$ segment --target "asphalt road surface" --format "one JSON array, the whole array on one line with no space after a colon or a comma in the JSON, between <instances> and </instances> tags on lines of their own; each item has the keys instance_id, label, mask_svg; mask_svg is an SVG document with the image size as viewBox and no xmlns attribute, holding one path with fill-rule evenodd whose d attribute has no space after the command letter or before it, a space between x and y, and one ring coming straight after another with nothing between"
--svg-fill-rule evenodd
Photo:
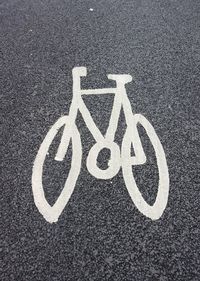
<instances>
[{"instance_id":1,"label":"asphalt road surface","mask_svg":"<svg viewBox=\"0 0 200 281\"><path fill-rule=\"evenodd\" d=\"M194 0L145 0L99 0L55 0L1 0L0 5L0 79L1 103L1 220L0 224L1 244L0 281L7 281L77 281L150 281L200 281L199 217L200 163L200 106L200 0ZM67 115L72 99L72 69L76 66L85 66L88 70L88 76L82 80L82 88L99 88L115 86L107 78L106 73L127 74L133 75L133 81L126 86L127 94L134 112L144 115L152 124L164 148L169 170L170 188L168 203L160 219L153 221L141 213L130 198L120 169L116 176L109 180L96 179L87 170L86 161L89 150L95 142L81 115L76 116L76 124L81 136L83 151L81 171L71 198L56 223L48 223L38 210L34 202L31 184L33 163L39 148L48 131L60 116ZM52 206L62 190L69 171L72 151L70 146L65 161L59 162L54 160L61 135L61 131L53 142L44 166L43 182L46 198ZM139 126L139 131L147 158L146 164L133 167L133 173L143 196L149 204L153 204L156 196L158 183L158 174L154 150L144 130ZM113 99L112 95L84 97L84 101L101 132L105 133L109 120ZM121 144L126 128L126 121L122 110L116 135L116 142ZM97 159L103 170L107 166L108 151L102 151Z\"/></svg>"}]
</instances>

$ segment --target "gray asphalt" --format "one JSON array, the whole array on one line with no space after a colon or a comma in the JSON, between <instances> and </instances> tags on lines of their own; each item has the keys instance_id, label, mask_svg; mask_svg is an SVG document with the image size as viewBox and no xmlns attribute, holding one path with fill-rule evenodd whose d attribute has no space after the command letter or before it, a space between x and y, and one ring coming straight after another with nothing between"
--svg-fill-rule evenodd
<instances>
[{"instance_id":1,"label":"gray asphalt","mask_svg":"<svg viewBox=\"0 0 200 281\"><path fill-rule=\"evenodd\" d=\"M23 0L3 0L0 4L0 28L1 154L1 247L0 280L5 281L58 281L102 281L107 280L112 281L196 281L200 280L199 218L200 156L199 152L200 106L200 0L188 0L177 1L159 0L146 1L132 0L88 0L84 1L44 0L27 1ZM76 122L81 134L84 154L81 173L72 197L56 224L46 222L35 206L31 188L31 177L33 162L41 143L52 124L61 116L68 113L72 95L72 80L71 71L74 66L87 66L89 75L83 82L84 87L107 87L112 85L106 78L106 73L129 73L135 78L126 88L134 112L143 114L153 125L164 147L170 174L170 193L167 207L162 217L154 222L142 215L133 204L126 189L121 172L111 180L97 180L88 173L85 162L88 152L94 141L80 114ZM70 161L57 162L53 160L59 139L59 135L51 148L51 152L45 164L44 181L46 195L51 205L56 200L67 176ZM148 164L134 168L134 174L144 198L150 203L154 202L158 178L153 150L141 127L140 132L148 159ZM91 98L85 101L100 129L105 132L112 104L112 97ZM126 124L122 112L116 139L120 143L124 133ZM100 155L99 162L105 162L107 155ZM68 160L71 154L69 149Z\"/></svg>"}]
</instances>

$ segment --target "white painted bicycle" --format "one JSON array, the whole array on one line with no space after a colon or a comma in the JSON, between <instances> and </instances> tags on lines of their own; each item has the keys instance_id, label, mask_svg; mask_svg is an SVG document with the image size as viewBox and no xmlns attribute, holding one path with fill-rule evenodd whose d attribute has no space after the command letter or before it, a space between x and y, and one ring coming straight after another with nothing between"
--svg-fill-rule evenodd
<instances>
[{"instance_id":1,"label":"white painted bicycle","mask_svg":"<svg viewBox=\"0 0 200 281\"><path fill-rule=\"evenodd\" d=\"M96 142L90 150L87 159L87 169L93 176L99 179L109 179L116 176L121 166L125 183L128 191L133 202L141 213L153 220L160 218L167 204L169 191L169 177L167 164L165 154L161 143L154 129L147 119L142 114L133 114L129 100L126 93L125 84L132 81L132 76L123 74L119 75L109 74L107 79L116 80L116 88L90 89L81 89L80 82L82 76L86 76L88 70L84 67L75 67L72 72L73 78L73 97L68 116L60 117L56 123L51 127L40 147L33 166L32 183L33 194L35 203L40 212L48 222L52 223L57 221L71 196L81 169L82 153L82 148L80 135L76 126L75 121L79 109L85 122ZM50 206L45 197L42 181L43 169L43 165L50 146L59 129L64 126L64 128L60 143L55 158L58 161L62 161L66 154L71 139L72 145L72 153L73 153L70 171L62 192L53 206ZM156 199L152 206L146 202L138 188L133 175L132 165L141 165L146 162L146 158L137 128L138 123L144 128L153 146L156 155L159 178L158 189ZM101 95L103 94L115 94L114 101L108 128L104 137L94 122L82 98L82 95ZM114 140L121 108L123 108L127 125L127 128L123 138L121 150ZM110 158L107 169L103 170L97 166L97 158L100 151L105 148L110 149ZM131 146L133 146L135 155L131 157Z\"/></svg>"}]
</instances>

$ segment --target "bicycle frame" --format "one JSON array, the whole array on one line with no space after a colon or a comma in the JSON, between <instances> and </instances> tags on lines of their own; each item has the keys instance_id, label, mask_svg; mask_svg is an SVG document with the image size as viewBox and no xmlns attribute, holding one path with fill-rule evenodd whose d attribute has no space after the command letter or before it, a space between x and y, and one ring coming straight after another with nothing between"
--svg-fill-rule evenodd
<instances>
[{"instance_id":1,"label":"bicycle frame","mask_svg":"<svg viewBox=\"0 0 200 281\"><path fill-rule=\"evenodd\" d=\"M128 129L129 131L132 126L132 117L133 115L130 103L127 96L125 87L126 83L133 81L131 75L121 74L123 75L118 75L108 74L108 79L116 81L116 88L90 89L81 89L81 77L87 76L87 69L84 67L75 67L73 70L73 97L69 112L70 123L74 125L78 110L79 110L87 126L94 138L97 144L101 144L97 147L96 145L90 153L87 164L92 175L98 178L104 179L108 179L114 176L118 171L120 167L121 161L120 156L120 152L118 146L114 143L114 139L118 124L120 113L121 108L123 108ZM86 106L82 98L82 95L102 95L105 94L115 94L113 106L109 123L105 136L103 136L99 129L98 129L91 116L89 111ZM119 164L112 173L104 170L97 169L94 172L94 160L95 162L99 152L102 148L107 148L114 152L113 153L115 157L115 165ZM62 138L56 155L55 160L60 161L64 159L68 145L70 133L69 132L70 129L66 126L65 127ZM135 159L134 164L137 165L146 163L146 157L144 153L143 148L141 144L140 139L138 133L135 136L135 142L137 147L136 151L137 155L131 159ZM96 158L92 157L92 153L96 155ZM112 162L112 157L109 164L110 166Z\"/></svg>"}]
</instances>

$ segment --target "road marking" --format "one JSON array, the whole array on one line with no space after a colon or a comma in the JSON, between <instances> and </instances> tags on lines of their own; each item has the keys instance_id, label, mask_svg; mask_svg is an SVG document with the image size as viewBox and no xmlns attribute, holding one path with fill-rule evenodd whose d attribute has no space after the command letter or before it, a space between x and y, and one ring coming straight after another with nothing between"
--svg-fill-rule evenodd
<instances>
[{"instance_id":1,"label":"road marking","mask_svg":"<svg viewBox=\"0 0 200 281\"><path fill-rule=\"evenodd\" d=\"M47 221L52 223L57 221L70 198L76 184L81 169L82 149L80 135L75 123L76 117L79 110L88 128L92 134L96 142L90 150L87 159L87 168L91 175L99 179L111 179L116 175L121 166L125 183L130 196L137 209L144 215L153 220L159 219L163 213L167 204L169 192L169 177L167 164L165 154L161 143L153 127L147 119L142 114L133 114L131 106L126 93L125 84L132 81L132 76L124 74L109 74L108 78L116 82L116 88L90 89L86 90L81 89L80 82L81 77L87 75L87 69L84 67L75 67L72 72L73 78L73 97L68 116L60 117L56 123L50 129L40 147L33 166L32 183L32 187L35 204L40 212ZM50 206L45 197L42 181L43 169L43 165L50 146L61 127L64 127L63 133L61 139L55 158L58 161L63 161L67 152L70 140L72 141L72 161L70 171L64 187L62 191L54 205ZM159 175L159 181L156 199L152 206L145 201L136 184L132 170L132 165L142 165L146 163L146 156L139 135L137 126L139 123L146 132L153 146L156 156ZM108 128L104 137L95 124L89 111L83 102L82 95L87 95L110 94L114 94L114 101ZM117 129L121 108L123 108L127 125L127 128L122 143L122 147L121 152L117 143L114 142L115 134ZM108 168L104 170L100 169L97 164L97 159L100 151L105 148L110 149L110 159L108 163ZM134 148L135 156L131 156L131 145Z\"/></svg>"}]
</instances>

